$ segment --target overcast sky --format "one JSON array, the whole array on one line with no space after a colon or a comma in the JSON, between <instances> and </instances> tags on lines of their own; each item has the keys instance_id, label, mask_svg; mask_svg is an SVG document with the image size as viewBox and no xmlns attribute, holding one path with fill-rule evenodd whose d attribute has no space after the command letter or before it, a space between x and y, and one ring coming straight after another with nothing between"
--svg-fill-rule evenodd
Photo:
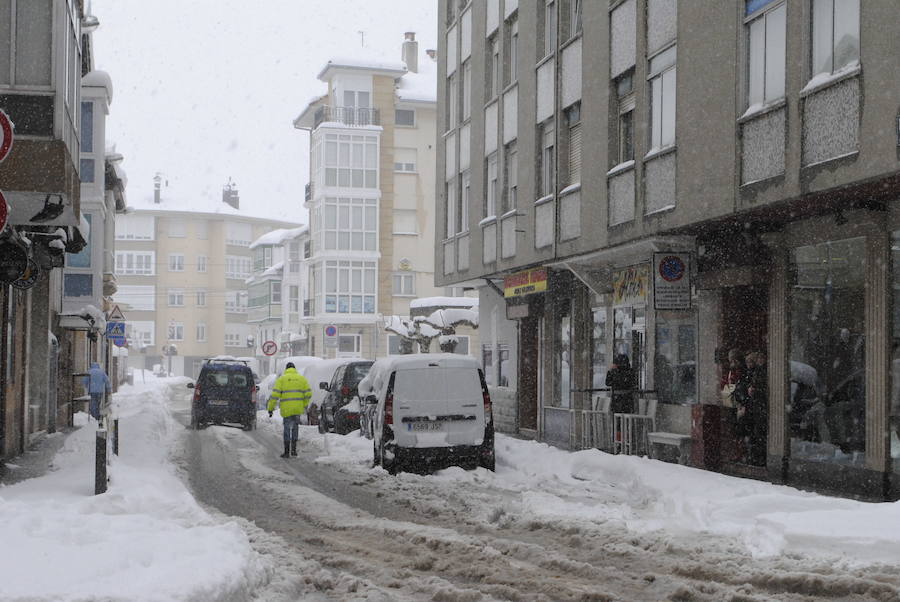
<instances>
[{"instance_id":1,"label":"overcast sky","mask_svg":"<svg viewBox=\"0 0 900 602\"><path fill-rule=\"evenodd\" d=\"M292 122L313 96L324 93L326 87L315 77L330 57L386 55L399 60L404 31L416 31L421 50L436 47L436 0L161 0L92 0L92 10L102 24L94 35L95 67L110 72L115 94L108 122L107 139L125 158L130 203L152 195L154 173L161 172L169 183L168 194L189 203L204 197L220 200L223 183L231 176L239 188L242 207L252 214L306 222L306 211L302 208L303 186L308 180L308 136L302 131L293 129Z\"/></svg>"}]
</instances>

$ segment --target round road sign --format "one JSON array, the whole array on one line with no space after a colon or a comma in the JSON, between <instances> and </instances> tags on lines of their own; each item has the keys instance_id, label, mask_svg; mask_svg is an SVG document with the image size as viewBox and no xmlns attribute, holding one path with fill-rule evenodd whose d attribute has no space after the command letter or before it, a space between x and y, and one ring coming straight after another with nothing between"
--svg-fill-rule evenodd
<instances>
[{"instance_id":1,"label":"round road sign","mask_svg":"<svg viewBox=\"0 0 900 602\"><path fill-rule=\"evenodd\" d=\"M263 353L268 356L274 355L278 351L278 346L276 342L271 340L263 343L262 348Z\"/></svg>"},{"instance_id":2,"label":"round road sign","mask_svg":"<svg viewBox=\"0 0 900 602\"><path fill-rule=\"evenodd\" d=\"M336 326L332 325L326 326L326 327L324 331L326 336L331 337L333 337L337 335L337 330Z\"/></svg>"},{"instance_id":3,"label":"round road sign","mask_svg":"<svg viewBox=\"0 0 900 602\"><path fill-rule=\"evenodd\" d=\"M0 110L0 163L4 160L10 152L13 141L13 125L9 117L4 111Z\"/></svg>"}]
</instances>

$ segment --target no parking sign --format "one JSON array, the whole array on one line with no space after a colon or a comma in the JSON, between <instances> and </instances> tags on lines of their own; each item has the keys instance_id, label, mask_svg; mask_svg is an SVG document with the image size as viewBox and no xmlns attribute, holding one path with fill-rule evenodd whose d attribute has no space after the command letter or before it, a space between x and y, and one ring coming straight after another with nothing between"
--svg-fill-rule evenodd
<instances>
[{"instance_id":1,"label":"no parking sign","mask_svg":"<svg viewBox=\"0 0 900 602\"><path fill-rule=\"evenodd\" d=\"M325 347L337 347L338 337L338 328L334 325L327 325L324 329L324 339Z\"/></svg>"}]
</instances>

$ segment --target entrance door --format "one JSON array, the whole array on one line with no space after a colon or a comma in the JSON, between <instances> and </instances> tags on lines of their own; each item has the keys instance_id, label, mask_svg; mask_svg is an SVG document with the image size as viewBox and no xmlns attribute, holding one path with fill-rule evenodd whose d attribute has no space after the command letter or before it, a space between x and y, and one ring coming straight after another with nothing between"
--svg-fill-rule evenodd
<instances>
[{"instance_id":1,"label":"entrance door","mask_svg":"<svg viewBox=\"0 0 900 602\"><path fill-rule=\"evenodd\" d=\"M528 317L519 320L519 349L518 388L518 421L519 429L537 431L538 403L539 346L539 340L538 336L540 320L534 317Z\"/></svg>"}]
</instances>

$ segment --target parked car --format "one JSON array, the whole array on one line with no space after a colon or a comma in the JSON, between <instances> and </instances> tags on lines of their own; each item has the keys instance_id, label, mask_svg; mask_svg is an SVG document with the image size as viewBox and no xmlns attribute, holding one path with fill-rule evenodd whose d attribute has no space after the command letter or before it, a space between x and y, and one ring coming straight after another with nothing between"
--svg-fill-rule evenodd
<instances>
[{"instance_id":1,"label":"parked car","mask_svg":"<svg viewBox=\"0 0 900 602\"><path fill-rule=\"evenodd\" d=\"M472 357L453 354L422 354L397 356L379 359L359 386L361 396L367 404L376 405L372 413L374 462L393 474L402 470L427 471L454 465L472 468L479 466L495 470L494 431L490 396L478 361Z\"/></svg>"},{"instance_id":2,"label":"parked car","mask_svg":"<svg viewBox=\"0 0 900 602\"><path fill-rule=\"evenodd\" d=\"M228 423L237 423L247 430L255 429L257 412L256 399L257 388L251 368L244 362L236 360L210 359L203 364L196 382L186 386L194 391L191 407L191 426L196 430L209 423L221 424Z\"/></svg>"},{"instance_id":3,"label":"parked car","mask_svg":"<svg viewBox=\"0 0 900 602\"><path fill-rule=\"evenodd\" d=\"M319 382L319 389L327 391L320 405L318 427L320 432L334 432L340 434L346 434L360 428L360 406L357 389L358 385L368 373L373 363L372 361L352 361L337 368L334 372L330 382Z\"/></svg>"}]
</instances>

